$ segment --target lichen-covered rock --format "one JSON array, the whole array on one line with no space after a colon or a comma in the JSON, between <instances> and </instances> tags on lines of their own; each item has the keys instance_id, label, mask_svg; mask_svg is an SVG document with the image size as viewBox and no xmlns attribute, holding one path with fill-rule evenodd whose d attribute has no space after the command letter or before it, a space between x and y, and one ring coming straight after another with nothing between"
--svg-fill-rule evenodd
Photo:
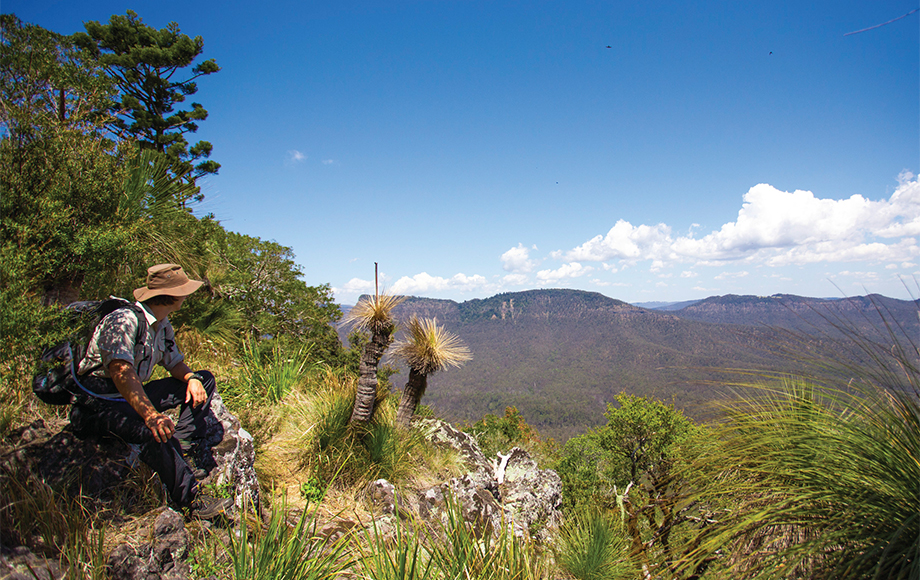
<instances>
[{"instance_id":1,"label":"lichen-covered rock","mask_svg":"<svg viewBox=\"0 0 920 580\"><path fill-rule=\"evenodd\" d=\"M494 470L492 462L484 455L474 437L456 428L444 421L436 419L417 419L412 424L424 432L427 439L436 445L444 446L453 449L458 452L470 472L480 475L485 479L494 480Z\"/></svg>"},{"instance_id":2,"label":"lichen-covered rock","mask_svg":"<svg viewBox=\"0 0 920 580\"><path fill-rule=\"evenodd\" d=\"M54 580L65 577L65 572L55 559L44 558L33 553L26 546L20 546L9 548L0 546L0 580Z\"/></svg>"},{"instance_id":3,"label":"lichen-covered rock","mask_svg":"<svg viewBox=\"0 0 920 580\"><path fill-rule=\"evenodd\" d=\"M30 473L49 484L52 488L62 490L72 496L80 493L105 500L112 498L115 486L125 480L131 470L125 460L129 451L127 446L116 438L79 440L63 423L64 428L56 431L47 427L44 421L40 419L8 436L7 443L12 447L0 459L0 465L7 474L17 474L21 476Z\"/></svg>"},{"instance_id":4,"label":"lichen-covered rock","mask_svg":"<svg viewBox=\"0 0 920 580\"><path fill-rule=\"evenodd\" d=\"M501 529L503 516L503 508L492 489L498 489L474 474L468 474L422 491L418 497L418 512L422 519L431 522L440 522L442 527L448 526L451 508L455 510L464 521L472 525L476 535L481 537Z\"/></svg>"},{"instance_id":5,"label":"lichen-covered rock","mask_svg":"<svg viewBox=\"0 0 920 580\"><path fill-rule=\"evenodd\" d=\"M539 469L535 461L523 449L513 448L505 466L503 482L499 486L500 496L509 516L514 523L516 534L526 534L537 540L543 542L549 539L550 531L559 525L561 518L560 508L562 496L562 480L555 471Z\"/></svg>"},{"instance_id":6,"label":"lichen-covered rock","mask_svg":"<svg viewBox=\"0 0 920 580\"><path fill-rule=\"evenodd\" d=\"M209 474L202 482L203 486L217 488L228 487L232 488L236 507L241 509L250 507L258 509L260 505L259 484L254 466L255 458L255 450L253 438L241 425L238 419L227 410L219 393L215 393L211 402L211 412L206 417L206 431L203 444L196 447L194 457L197 465L207 470Z\"/></svg>"},{"instance_id":7,"label":"lichen-covered rock","mask_svg":"<svg viewBox=\"0 0 920 580\"><path fill-rule=\"evenodd\" d=\"M561 522L561 479L553 470L542 470L524 449L515 448L492 461L483 454L474 438L440 420L424 419L417 422L432 442L455 449L462 457L470 472L463 476L420 492L417 498L417 511L424 520L446 523L447 515L448 497L452 499L464 520L475 525L479 533L500 529L503 524L517 535L530 537L538 541L548 541L551 531Z\"/></svg>"},{"instance_id":8,"label":"lichen-covered rock","mask_svg":"<svg viewBox=\"0 0 920 580\"><path fill-rule=\"evenodd\" d=\"M184 524L184 519L177 512L164 507L146 533L140 537L151 537L150 542L119 544L109 555L107 561L108 572L114 580L183 580L189 577L191 569L187 561L189 540Z\"/></svg>"}]
</instances>

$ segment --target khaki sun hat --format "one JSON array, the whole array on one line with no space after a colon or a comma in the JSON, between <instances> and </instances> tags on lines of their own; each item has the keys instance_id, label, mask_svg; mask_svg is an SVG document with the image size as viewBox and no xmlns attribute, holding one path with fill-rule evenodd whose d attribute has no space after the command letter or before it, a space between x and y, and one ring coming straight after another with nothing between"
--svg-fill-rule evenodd
<instances>
[{"instance_id":1,"label":"khaki sun hat","mask_svg":"<svg viewBox=\"0 0 920 580\"><path fill-rule=\"evenodd\" d=\"M133 290L134 297L140 302L156 296L165 295L179 297L190 295L203 285L202 281L190 280L180 265L174 264L158 264L148 268L146 286Z\"/></svg>"}]
</instances>

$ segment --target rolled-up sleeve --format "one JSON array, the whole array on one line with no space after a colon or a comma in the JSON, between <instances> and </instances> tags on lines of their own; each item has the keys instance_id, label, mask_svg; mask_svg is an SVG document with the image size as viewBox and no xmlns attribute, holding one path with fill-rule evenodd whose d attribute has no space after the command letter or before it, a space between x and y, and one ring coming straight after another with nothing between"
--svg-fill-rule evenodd
<instances>
[{"instance_id":1,"label":"rolled-up sleeve","mask_svg":"<svg viewBox=\"0 0 920 580\"><path fill-rule=\"evenodd\" d=\"M136 315L128 309L121 309L107 315L101 322L94 337L94 346L97 350L104 369L107 369L113 360L123 360L134 366L135 362L135 349L134 338L137 332L138 322Z\"/></svg>"}]
</instances>

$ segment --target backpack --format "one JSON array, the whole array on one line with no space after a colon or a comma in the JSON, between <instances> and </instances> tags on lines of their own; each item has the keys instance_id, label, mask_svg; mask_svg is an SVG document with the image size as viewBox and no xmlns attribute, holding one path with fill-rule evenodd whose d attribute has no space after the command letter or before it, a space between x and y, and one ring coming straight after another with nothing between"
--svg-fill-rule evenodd
<instances>
[{"instance_id":1,"label":"backpack","mask_svg":"<svg viewBox=\"0 0 920 580\"><path fill-rule=\"evenodd\" d=\"M114 401L124 401L119 395L102 395L91 391L82 384L82 377L77 374L77 368L85 355L88 344L96 328L104 317L117 310L126 308L134 311L138 319L137 331L135 337L135 344L146 341L149 324L143 310L138 305L121 298L111 297L105 300L73 302L65 307L76 331L71 339L60 342L45 349L42 354L39 373L34 376L32 384L33 392L37 398L50 405L65 405L73 403L77 396L84 395ZM87 371L84 376L99 368L98 366Z\"/></svg>"}]
</instances>

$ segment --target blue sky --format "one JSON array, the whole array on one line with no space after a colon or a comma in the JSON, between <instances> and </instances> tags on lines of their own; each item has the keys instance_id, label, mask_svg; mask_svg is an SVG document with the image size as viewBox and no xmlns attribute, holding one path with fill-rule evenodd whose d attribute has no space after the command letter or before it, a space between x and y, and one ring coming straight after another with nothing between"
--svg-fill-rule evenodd
<instances>
[{"instance_id":1,"label":"blue sky","mask_svg":"<svg viewBox=\"0 0 920 580\"><path fill-rule=\"evenodd\" d=\"M383 285L392 292L464 300L524 289L558 287L586 289L631 302L686 300L720 294L836 296L877 292L904 299L920 293L920 183L920 12L860 34L846 35L890 20L917 8L917 0L722 2L503 2L499 1L279 2L159 2L4 0L1 10L63 34L82 30L82 23L134 10L152 27L176 21L184 33L205 39L205 58L215 58L223 71L200 81L196 99L210 112L195 137L212 142L221 173L202 182L206 198L198 212L212 212L227 228L291 246L309 284L329 283L343 304L373 289L374 262L378 261Z\"/></svg>"}]
</instances>

